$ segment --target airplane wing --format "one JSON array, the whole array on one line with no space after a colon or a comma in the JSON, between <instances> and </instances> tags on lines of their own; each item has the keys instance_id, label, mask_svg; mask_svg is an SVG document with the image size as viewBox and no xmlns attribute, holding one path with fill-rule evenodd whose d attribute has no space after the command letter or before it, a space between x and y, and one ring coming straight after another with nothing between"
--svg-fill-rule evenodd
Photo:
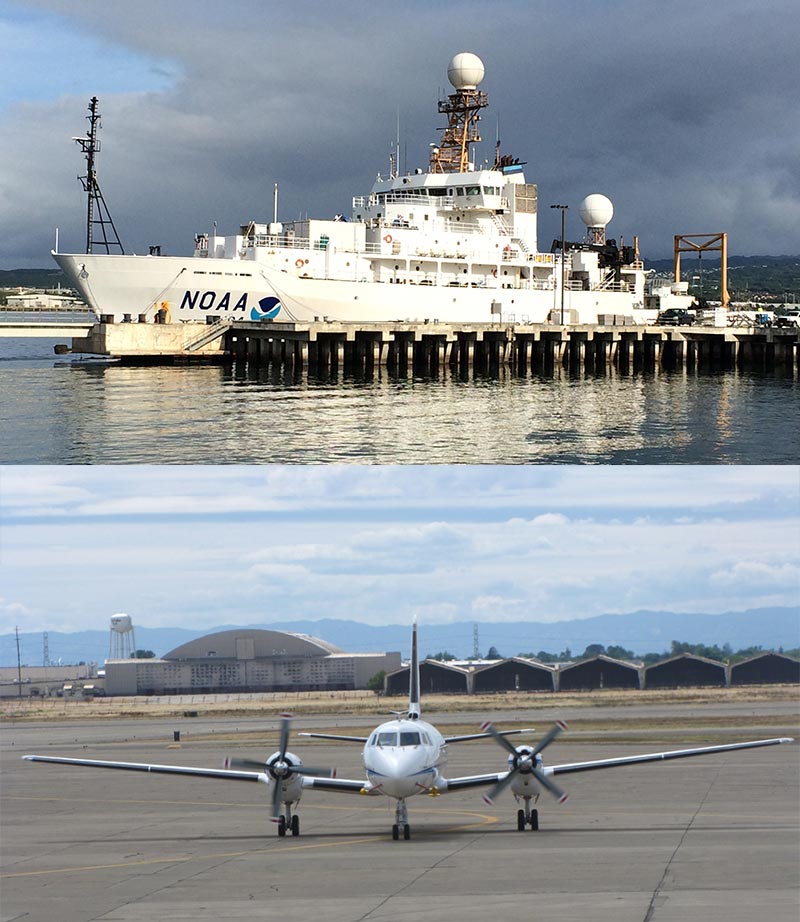
<instances>
[{"instance_id":1,"label":"airplane wing","mask_svg":"<svg viewBox=\"0 0 800 922\"><path fill-rule=\"evenodd\" d=\"M450 791L495 784L506 778L509 773L507 770L502 772L470 776L465 776L447 779L442 784L437 786L437 790L441 793Z\"/></svg>"},{"instance_id":2,"label":"airplane wing","mask_svg":"<svg viewBox=\"0 0 800 922\"><path fill-rule=\"evenodd\" d=\"M121 762L35 755L24 755L22 760L63 764L100 768L194 776L242 781L269 783L269 777L266 772L245 771L224 769L217 769L183 766L150 764L130 762Z\"/></svg>"},{"instance_id":3,"label":"airplane wing","mask_svg":"<svg viewBox=\"0 0 800 922\"><path fill-rule=\"evenodd\" d=\"M356 794L366 794L379 793L379 791L366 780L360 780L333 778L328 778L317 776L303 776L302 780L303 788L312 788L332 792Z\"/></svg>"},{"instance_id":4,"label":"airplane wing","mask_svg":"<svg viewBox=\"0 0 800 922\"><path fill-rule=\"evenodd\" d=\"M608 768L648 762L690 757L734 750L753 748L795 742L791 737L770 739L647 754L543 767L541 770L545 776ZM456 790L497 784L505 780L509 774L508 770L496 773L458 777L444 780L438 787L440 793Z\"/></svg>"},{"instance_id":5,"label":"airplane wing","mask_svg":"<svg viewBox=\"0 0 800 922\"><path fill-rule=\"evenodd\" d=\"M553 775L609 768L625 765L690 757L735 750L761 747L795 742L793 738L775 738L771 739L728 744L705 747L621 757L591 761L549 766L542 768L545 775Z\"/></svg>"},{"instance_id":6,"label":"airplane wing","mask_svg":"<svg viewBox=\"0 0 800 922\"><path fill-rule=\"evenodd\" d=\"M483 732L479 733L445 737L445 742L450 743L466 741L491 737L496 735L488 732ZM498 736L508 736L533 732L535 728L518 729L502 731L496 731Z\"/></svg>"},{"instance_id":7,"label":"airplane wing","mask_svg":"<svg viewBox=\"0 0 800 922\"><path fill-rule=\"evenodd\" d=\"M364 744L368 741L368 737L355 736L309 732L300 732L299 736L347 742L358 742ZM445 743L453 743L485 738L493 735L482 731L481 733L469 734L445 737ZM499 735L506 736L532 732L534 728L519 729L503 731L499 731Z\"/></svg>"},{"instance_id":8,"label":"airplane wing","mask_svg":"<svg viewBox=\"0 0 800 922\"><path fill-rule=\"evenodd\" d=\"M299 736L347 742L357 742L365 744L369 738L367 737L332 734L308 732L299 732Z\"/></svg>"}]
</instances>

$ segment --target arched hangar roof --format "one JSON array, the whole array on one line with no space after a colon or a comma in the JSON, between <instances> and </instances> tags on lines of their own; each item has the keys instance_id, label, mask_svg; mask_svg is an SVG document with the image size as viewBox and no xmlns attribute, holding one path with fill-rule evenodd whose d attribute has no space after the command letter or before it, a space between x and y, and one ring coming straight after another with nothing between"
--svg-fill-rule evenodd
<instances>
[{"instance_id":1,"label":"arched hangar roof","mask_svg":"<svg viewBox=\"0 0 800 922\"><path fill-rule=\"evenodd\" d=\"M317 657L344 652L339 648L311 635L261 629L233 629L205 635L181 645L164 655L163 660L190 660L214 658L246 659L280 657Z\"/></svg>"},{"instance_id":2,"label":"arched hangar roof","mask_svg":"<svg viewBox=\"0 0 800 922\"><path fill-rule=\"evenodd\" d=\"M726 682L726 669L723 663L693 654L683 653L647 667L645 671L645 684L646 688L671 687L724 686Z\"/></svg>"},{"instance_id":3,"label":"arched hangar roof","mask_svg":"<svg viewBox=\"0 0 800 922\"><path fill-rule=\"evenodd\" d=\"M512 657L483 666L476 671L474 678L474 692L488 692L514 690L522 691L543 690L552 691L554 687L553 677L554 669L537 661L518 657Z\"/></svg>"},{"instance_id":4,"label":"arched hangar roof","mask_svg":"<svg viewBox=\"0 0 800 922\"><path fill-rule=\"evenodd\" d=\"M559 690L572 690L598 688L639 688L639 669L636 665L600 654L591 658L568 665L559 670Z\"/></svg>"},{"instance_id":5,"label":"arched hangar roof","mask_svg":"<svg viewBox=\"0 0 800 922\"><path fill-rule=\"evenodd\" d=\"M427 659L419 664L421 693L446 693L451 692L466 693L468 688L468 680L469 670L462 667L450 665L450 663ZM387 694L393 695L407 693L409 688L410 667L407 665L387 675L385 685Z\"/></svg>"},{"instance_id":6,"label":"arched hangar roof","mask_svg":"<svg viewBox=\"0 0 800 922\"><path fill-rule=\"evenodd\" d=\"M737 663L731 666L731 685L778 683L800 683L800 661L782 654L771 652L766 652Z\"/></svg>"}]
</instances>

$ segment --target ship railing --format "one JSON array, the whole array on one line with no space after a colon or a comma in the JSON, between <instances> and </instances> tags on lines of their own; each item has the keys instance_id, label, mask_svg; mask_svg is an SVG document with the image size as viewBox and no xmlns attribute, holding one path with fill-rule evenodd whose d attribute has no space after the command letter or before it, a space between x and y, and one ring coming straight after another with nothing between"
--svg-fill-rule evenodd
<instances>
[{"instance_id":1,"label":"ship railing","mask_svg":"<svg viewBox=\"0 0 800 922\"><path fill-rule=\"evenodd\" d=\"M626 281L611 281L603 280L590 289L596 291L603 291L626 292L630 291L630 287ZM565 289L573 291L578 291L589 290L584 279L571 279L566 282Z\"/></svg>"},{"instance_id":2,"label":"ship railing","mask_svg":"<svg viewBox=\"0 0 800 922\"><path fill-rule=\"evenodd\" d=\"M604 277L599 284L595 286L595 290L618 291L628 291L629 287L628 280L624 281L617 279L615 271L611 270Z\"/></svg>"}]
</instances>

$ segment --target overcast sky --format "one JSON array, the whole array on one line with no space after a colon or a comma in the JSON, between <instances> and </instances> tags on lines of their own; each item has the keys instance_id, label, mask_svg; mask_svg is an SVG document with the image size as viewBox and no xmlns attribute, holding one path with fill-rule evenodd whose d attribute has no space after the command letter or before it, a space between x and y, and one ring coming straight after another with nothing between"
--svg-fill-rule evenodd
<instances>
[{"instance_id":1,"label":"overcast sky","mask_svg":"<svg viewBox=\"0 0 800 922\"><path fill-rule=\"evenodd\" d=\"M414 614L428 624L467 620L557 620L646 609L716 613L762 606L797 605L800 580L800 492L797 467L359 467L347 466L61 467L0 468L0 585L0 631L105 629L112 612L127 612L138 626L207 628L220 625L334 617L379 624L409 623Z\"/></svg>"},{"instance_id":2,"label":"overcast sky","mask_svg":"<svg viewBox=\"0 0 800 922\"><path fill-rule=\"evenodd\" d=\"M72 136L85 135L88 98L98 95L103 119L99 182L128 252L159 244L169 253L190 253L194 233L209 230L216 219L221 234L251 219L271 219L273 182L280 183L280 218L350 213L352 195L367 193L378 171L385 172L400 113L402 167L424 166L442 123L435 104L448 85L445 71L453 53L470 50L484 59L489 100L478 159L491 158L498 125L504 151L527 162L527 181L539 183L541 248L546 250L561 228L547 204L569 204L567 236L581 237L577 206L586 193L604 192L617 209L608 235L630 242L637 233L645 258L669 257L674 233L730 233L730 254L800 254L800 54L800 6L796 0L552 0L360 2L217 0L0 0L0 268L49 266L55 226L64 252L82 250L85 202L76 177L85 167Z\"/></svg>"}]
</instances>

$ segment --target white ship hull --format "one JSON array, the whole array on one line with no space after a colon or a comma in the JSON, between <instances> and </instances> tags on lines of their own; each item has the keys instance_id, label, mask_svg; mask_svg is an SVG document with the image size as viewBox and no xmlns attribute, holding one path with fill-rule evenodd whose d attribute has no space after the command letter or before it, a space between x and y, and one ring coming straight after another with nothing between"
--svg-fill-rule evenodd
<instances>
[{"instance_id":1,"label":"white ship hull","mask_svg":"<svg viewBox=\"0 0 800 922\"><path fill-rule=\"evenodd\" d=\"M561 320L561 297L556 283L548 289L503 288L493 280L475 287L388 283L307 277L252 262L184 257L53 253L54 258L69 280L96 314L120 322L124 320L153 322L160 307L166 307L171 322L205 322L208 317L236 320L280 320L300 323L326 319L342 322L421 321L542 323ZM651 321L657 312L636 307L629 291L564 291L565 321L592 324L609 315L630 317L635 323Z\"/></svg>"}]
</instances>

